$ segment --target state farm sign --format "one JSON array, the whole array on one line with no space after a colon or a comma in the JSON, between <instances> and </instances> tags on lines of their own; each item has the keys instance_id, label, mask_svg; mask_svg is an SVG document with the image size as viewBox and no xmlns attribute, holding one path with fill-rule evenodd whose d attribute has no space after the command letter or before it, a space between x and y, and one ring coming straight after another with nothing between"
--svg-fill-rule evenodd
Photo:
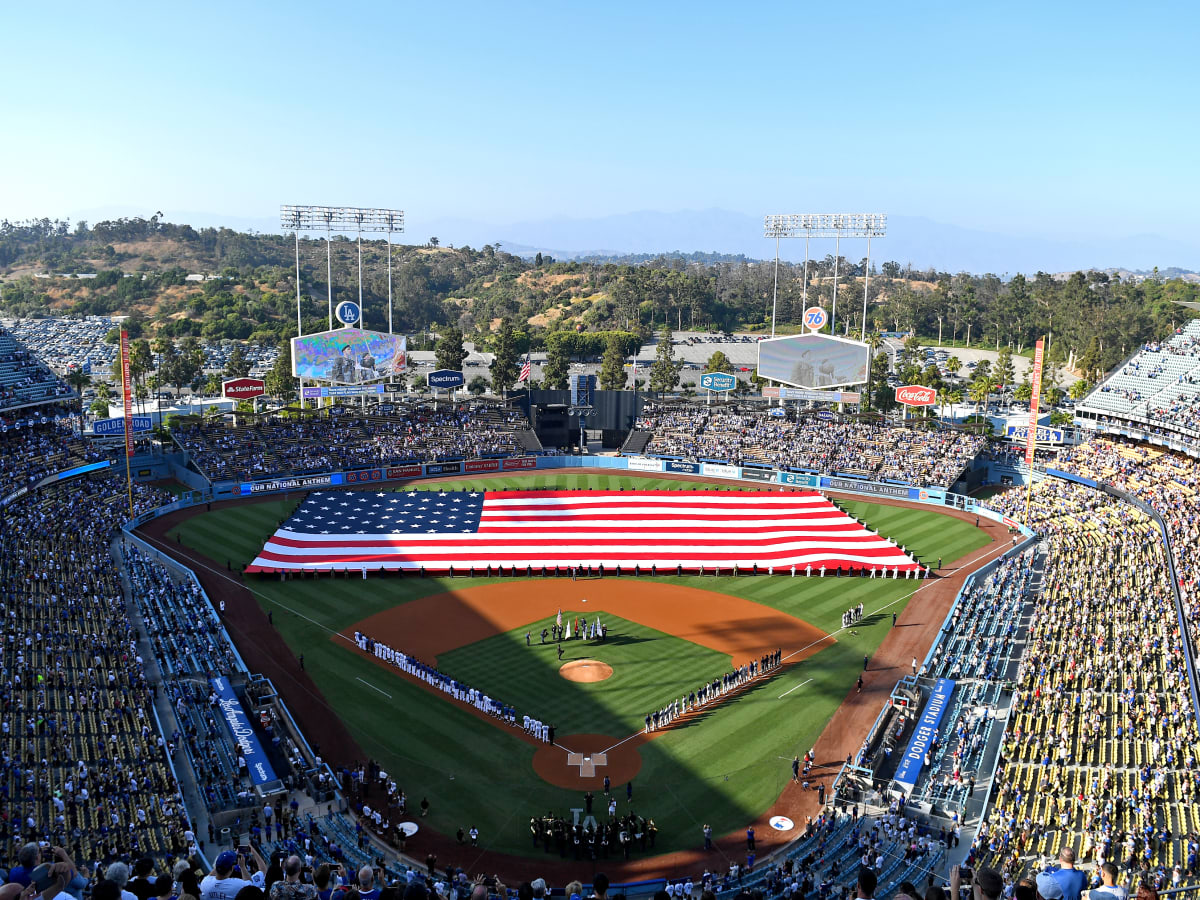
<instances>
[{"instance_id":1,"label":"state farm sign","mask_svg":"<svg viewBox=\"0 0 1200 900\"><path fill-rule=\"evenodd\" d=\"M920 386L902 386L895 389L895 400L899 403L910 406L921 407L936 405L936 389Z\"/></svg>"},{"instance_id":2,"label":"state farm sign","mask_svg":"<svg viewBox=\"0 0 1200 900\"><path fill-rule=\"evenodd\" d=\"M223 381L223 397L241 400L254 398L265 395L265 384L262 379L246 378L239 378Z\"/></svg>"}]
</instances>

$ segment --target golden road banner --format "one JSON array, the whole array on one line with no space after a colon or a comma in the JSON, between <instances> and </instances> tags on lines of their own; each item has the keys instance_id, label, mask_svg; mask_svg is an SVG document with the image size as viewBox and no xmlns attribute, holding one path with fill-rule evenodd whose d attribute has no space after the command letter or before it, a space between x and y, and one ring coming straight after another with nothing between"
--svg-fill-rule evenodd
<instances>
[{"instance_id":1,"label":"golden road banner","mask_svg":"<svg viewBox=\"0 0 1200 900\"><path fill-rule=\"evenodd\" d=\"M1030 418L1026 442L1026 450L1025 461L1027 466L1033 467L1037 439L1038 419L1042 381L1044 346L1044 341L1040 339L1036 342L1033 360L1032 389L1030 404Z\"/></svg>"}]
</instances>

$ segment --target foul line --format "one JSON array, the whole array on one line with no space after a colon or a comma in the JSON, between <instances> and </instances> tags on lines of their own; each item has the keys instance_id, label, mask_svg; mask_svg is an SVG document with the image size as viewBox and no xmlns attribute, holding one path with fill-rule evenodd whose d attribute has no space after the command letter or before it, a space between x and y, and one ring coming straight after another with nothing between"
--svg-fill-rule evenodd
<instances>
[{"instance_id":1,"label":"foul line","mask_svg":"<svg viewBox=\"0 0 1200 900\"><path fill-rule=\"evenodd\" d=\"M361 678L356 676L356 680L377 691L389 699L392 699L392 695L386 692L374 685Z\"/></svg>"},{"instance_id":2,"label":"foul line","mask_svg":"<svg viewBox=\"0 0 1200 900\"><path fill-rule=\"evenodd\" d=\"M796 685L792 688L780 695L777 699L781 699L800 687L801 687L813 680L813 678L810 678Z\"/></svg>"},{"instance_id":3,"label":"foul line","mask_svg":"<svg viewBox=\"0 0 1200 900\"><path fill-rule=\"evenodd\" d=\"M872 611L868 615L875 615L903 601L907 600L926 589L937 585L941 579L931 580L927 579L926 583L910 592L895 599ZM785 656L781 660L781 665L789 659L833 638L844 631L852 630L852 626L848 625L841 628L832 633L828 633ZM1007 541L998 541L999 547L991 549L973 558L963 565L957 567L957 571L968 567L981 560L998 552L1003 553L1011 548ZM628 742L644 732L640 730L601 752L607 753Z\"/></svg>"}]
</instances>

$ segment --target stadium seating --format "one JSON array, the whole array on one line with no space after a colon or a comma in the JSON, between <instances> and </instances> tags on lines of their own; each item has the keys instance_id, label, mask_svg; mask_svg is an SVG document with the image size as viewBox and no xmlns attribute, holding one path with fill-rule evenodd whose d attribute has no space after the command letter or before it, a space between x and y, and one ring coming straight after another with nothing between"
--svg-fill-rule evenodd
<instances>
[{"instance_id":1,"label":"stadium seating","mask_svg":"<svg viewBox=\"0 0 1200 900\"><path fill-rule=\"evenodd\" d=\"M973 848L977 859L1015 876L1064 845L1075 847L1083 861L1108 859L1161 874L1180 862L1198 794L1197 733L1172 592L1158 529L1147 515L1118 499L1080 485L1047 478L1035 487L1032 525L1046 536L1048 555L1043 590L1030 625L1004 745L994 804ZM1023 491L996 498L996 505L1009 515L1020 515L1024 504Z\"/></svg>"},{"instance_id":2,"label":"stadium seating","mask_svg":"<svg viewBox=\"0 0 1200 900\"><path fill-rule=\"evenodd\" d=\"M438 406L432 403L400 406L391 414L362 415L343 411L343 415L321 417L301 424L277 417L235 426L219 421L178 428L172 433L179 446L190 454L192 463L210 480L251 479L279 475L299 474L417 462L429 462L513 455L531 446L539 447L522 413L517 409L491 405Z\"/></svg>"},{"instance_id":3,"label":"stadium seating","mask_svg":"<svg viewBox=\"0 0 1200 900\"><path fill-rule=\"evenodd\" d=\"M1179 431L1192 442L1200 442L1200 341L1200 320L1191 320L1166 341L1148 343L1116 371L1111 374L1080 402L1079 408L1121 418L1136 417Z\"/></svg>"},{"instance_id":4,"label":"stadium seating","mask_svg":"<svg viewBox=\"0 0 1200 900\"><path fill-rule=\"evenodd\" d=\"M986 443L981 437L948 430L920 430L897 425L832 421L808 414L797 420L773 416L765 408L716 408L667 404L647 406L637 424L638 432L653 434L644 451L647 455L761 466L907 482L919 485L949 487Z\"/></svg>"},{"instance_id":5,"label":"stadium seating","mask_svg":"<svg viewBox=\"0 0 1200 900\"><path fill-rule=\"evenodd\" d=\"M73 391L47 368L38 358L15 339L7 329L0 327L0 412L39 403L45 403L73 396Z\"/></svg>"}]
</instances>

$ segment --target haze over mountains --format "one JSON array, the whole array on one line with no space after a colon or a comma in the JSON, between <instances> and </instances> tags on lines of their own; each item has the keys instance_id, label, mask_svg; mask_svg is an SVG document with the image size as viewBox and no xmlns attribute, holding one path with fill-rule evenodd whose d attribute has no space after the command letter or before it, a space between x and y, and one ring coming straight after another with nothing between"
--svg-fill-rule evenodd
<instances>
[{"instance_id":1,"label":"haze over mountains","mask_svg":"<svg viewBox=\"0 0 1200 900\"><path fill-rule=\"evenodd\" d=\"M721 209L669 211L640 211L595 218L557 217L508 223L487 223L464 218L430 217L418 211L407 211L405 243L422 243L436 236L443 246L501 244L507 251L520 254L547 253L559 259L644 253L710 251L762 259L774 258L775 242L762 237L762 217ZM872 241L872 260L879 264L889 259L921 269L933 267L943 271L1005 274L1072 271L1091 268L1141 271L1174 269L1200 271L1200 246L1152 234L1067 241L975 230L915 216L889 215L888 237ZM266 232L280 231L276 217L255 218L165 210L166 221ZM71 217L93 222L118 216L149 215L155 211L129 208L106 208L81 212ZM865 240L845 240L840 251L845 258L858 261L867 253ZM782 240L781 255L784 259L803 260L804 240ZM818 259L834 252L833 240L812 241L811 255Z\"/></svg>"}]
</instances>

